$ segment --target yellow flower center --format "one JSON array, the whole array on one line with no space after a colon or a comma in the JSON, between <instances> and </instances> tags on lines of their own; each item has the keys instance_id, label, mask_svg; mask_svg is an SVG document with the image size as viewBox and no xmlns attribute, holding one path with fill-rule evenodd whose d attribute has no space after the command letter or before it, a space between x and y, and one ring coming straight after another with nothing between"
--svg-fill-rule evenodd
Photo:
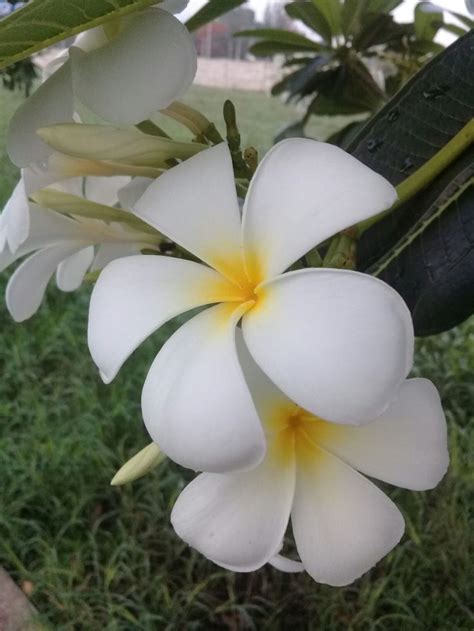
<instances>
[{"instance_id":1,"label":"yellow flower center","mask_svg":"<svg viewBox=\"0 0 474 631\"><path fill-rule=\"evenodd\" d=\"M232 288L230 299L241 304L249 303L249 309L253 309L256 304L261 301L263 294L263 289L259 287L263 279L258 270L256 265L245 264L240 257L236 260L228 259L224 261L220 260L216 268L230 281Z\"/></svg>"},{"instance_id":2,"label":"yellow flower center","mask_svg":"<svg viewBox=\"0 0 474 631\"><path fill-rule=\"evenodd\" d=\"M343 426L332 423L310 413L294 404L276 407L265 415L264 424L268 434L273 456L277 458L283 466L293 462L296 457L301 464L305 461L312 461L323 454L320 447L320 441L329 434L334 435L339 432L343 431Z\"/></svg>"}]
</instances>

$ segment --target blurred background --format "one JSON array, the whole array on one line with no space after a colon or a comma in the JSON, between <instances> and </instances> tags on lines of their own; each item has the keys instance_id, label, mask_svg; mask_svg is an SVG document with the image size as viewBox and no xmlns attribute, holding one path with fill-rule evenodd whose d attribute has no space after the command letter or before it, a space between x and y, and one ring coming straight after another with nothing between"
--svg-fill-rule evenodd
<instances>
[{"instance_id":1,"label":"blurred background","mask_svg":"<svg viewBox=\"0 0 474 631\"><path fill-rule=\"evenodd\" d=\"M268 567L249 575L226 572L197 555L176 537L168 521L175 498L192 475L166 462L145 478L121 489L108 486L118 467L148 443L140 412L140 390L153 356L177 325L167 324L132 356L111 386L103 385L89 356L86 341L87 314L90 286L75 294L62 294L52 287L39 313L27 323L13 324L4 306L0 307L1 328L0 433L0 562L36 609L35 628L22 623L17 629L33 628L71 630L251 629L392 630L468 631L474 628L472 558L474 545L472 520L474 421L474 319L447 333L419 340L415 374L432 379L441 392L448 420L451 457L450 472L436 490L424 493L384 488L405 514L407 529L401 544L373 570L351 586L340 590L316 584L306 575L283 575ZM224 133L222 105L229 97L236 107L243 148L252 144L262 157L280 133L324 139L366 117L380 105L374 102L321 115L312 103L317 90L306 94L271 91L288 74L283 53L256 55L251 50L257 38L233 37L234 32L256 28L286 29L318 42L318 36L288 16L281 1L252 0L194 33L200 59L196 83L183 101L202 111ZM51 50L2 73L3 86L0 90L0 204L4 204L20 175L5 155L5 133L11 115L35 86L43 65L58 52ZM467 26L450 13L443 18L448 27L436 28L425 51L414 51L410 73L459 36ZM392 12L395 22L413 23L416 2L407 0ZM462 16L468 15L463 1L449 0L436 3ZM191 0L182 20L194 14L204 2ZM15 3L0 2L0 17L15 9ZM3 290L8 273L1 278Z\"/></svg>"}]
</instances>

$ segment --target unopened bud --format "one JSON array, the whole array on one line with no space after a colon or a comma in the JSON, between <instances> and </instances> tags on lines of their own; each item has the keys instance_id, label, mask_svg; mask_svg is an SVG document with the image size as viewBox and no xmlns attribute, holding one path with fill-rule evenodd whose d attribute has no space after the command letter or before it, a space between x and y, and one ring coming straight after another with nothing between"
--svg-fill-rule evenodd
<instances>
[{"instance_id":1,"label":"unopened bud","mask_svg":"<svg viewBox=\"0 0 474 631\"><path fill-rule=\"evenodd\" d=\"M166 168L171 159L186 159L198 153L208 146L195 143L179 142L166 138L145 134L133 127L126 128L103 125L91 125L75 123L67 123L54 125L38 129L37 133L43 141L56 150L77 158L99 161L105 160L135 166L161 168Z\"/></svg>"},{"instance_id":2,"label":"unopened bud","mask_svg":"<svg viewBox=\"0 0 474 631\"><path fill-rule=\"evenodd\" d=\"M134 481L147 474L162 462L166 457L155 443L151 443L139 452L121 467L112 480L110 485L119 486Z\"/></svg>"}]
</instances>

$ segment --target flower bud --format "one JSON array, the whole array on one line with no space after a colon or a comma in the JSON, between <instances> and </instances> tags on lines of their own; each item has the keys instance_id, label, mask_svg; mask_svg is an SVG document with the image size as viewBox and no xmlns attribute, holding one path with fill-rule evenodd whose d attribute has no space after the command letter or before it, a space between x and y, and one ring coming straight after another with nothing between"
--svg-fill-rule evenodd
<instances>
[{"instance_id":1,"label":"flower bud","mask_svg":"<svg viewBox=\"0 0 474 631\"><path fill-rule=\"evenodd\" d=\"M118 486L134 481L147 474L164 460L166 456L161 451L156 443L150 443L149 445L136 454L127 462L122 466L111 481L111 485Z\"/></svg>"}]
</instances>

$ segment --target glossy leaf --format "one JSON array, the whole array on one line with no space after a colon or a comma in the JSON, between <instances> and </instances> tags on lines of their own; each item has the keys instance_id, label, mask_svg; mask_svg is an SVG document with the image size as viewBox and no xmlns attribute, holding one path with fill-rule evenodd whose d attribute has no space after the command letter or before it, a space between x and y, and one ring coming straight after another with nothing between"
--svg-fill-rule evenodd
<instances>
[{"instance_id":1,"label":"glossy leaf","mask_svg":"<svg viewBox=\"0 0 474 631\"><path fill-rule=\"evenodd\" d=\"M16 11L0 21L0 68L4 67L25 58L42 49L76 34L157 3L157 0L66 0L33 0L24 7Z\"/></svg>"},{"instance_id":2,"label":"glossy leaf","mask_svg":"<svg viewBox=\"0 0 474 631\"><path fill-rule=\"evenodd\" d=\"M342 6L339 0L312 0L313 4L325 17L331 29L333 35L336 35L342 32L341 17Z\"/></svg>"},{"instance_id":3,"label":"glossy leaf","mask_svg":"<svg viewBox=\"0 0 474 631\"><path fill-rule=\"evenodd\" d=\"M380 277L393 286L406 300L413 314L417 335L427 335L450 328L470 315L474 308L474 195L469 180L474 158L472 149L466 152L425 190L367 231L359 242L359 270L380 270ZM349 151L396 186L431 158L474 117L474 32L470 32L436 57L408 82L393 99L372 118L349 147Z\"/></svg>"},{"instance_id":4,"label":"glossy leaf","mask_svg":"<svg viewBox=\"0 0 474 631\"><path fill-rule=\"evenodd\" d=\"M396 22L391 15L387 15L382 13L376 14L370 14L366 16L357 34L354 35L352 42L355 49L360 51L364 51L372 47L380 45L389 45L392 49L402 42L403 48L406 48L404 38L412 35L414 31L413 24L401 24Z\"/></svg>"},{"instance_id":5,"label":"glossy leaf","mask_svg":"<svg viewBox=\"0 0 474 631\"><path fill-rule=\"evenodd\" d=\"M242 5L247 0L209 0L195 15L188 19L186 25L189 31L193 32L232 10Z\"/></svg>"},{"instance_id":6,"label":"glossy leaf","mask_svg":"<svg viewBox=\"0 0 474 631\"><path fill-rule=\"evenodd\" d=\"M343 31L346 37L354 36L358 36L361 31L366 27L367 15L388 14L395 8L401 4L403 0L345 0L342 8L341 17L341 23Z\"/></svg>"},{"instance_id":7,"label":"glossy leaf","mask_svg":"<svg viewBox=\"0 0 474 631\"><path fill-rule=\"evenodd\" d=\"M285 10L290 18L300 20L305 25L320 35L325 42L329 43L331 42L332 32L331 27L327 20L325 15L314 5L312 1L306 1L304 2L292 2L285 5Z\"/></svg>"},{"instance_id":8,"label":"glossy leaf","mask_svg":"<svg viewBox=\"0 0 474 631\"><path fill-rule=\"evenodd\" d=\"M248 37L261 38L265 41L258 43L267 44L277 44L283 47L288 47L289 50L294 49L300 51L305 51L309 50L318 51L322 48L320 44L300 34L280 29L253 29L241 31L235 34L236 37Z\"/></svg>"}]
</instances>

